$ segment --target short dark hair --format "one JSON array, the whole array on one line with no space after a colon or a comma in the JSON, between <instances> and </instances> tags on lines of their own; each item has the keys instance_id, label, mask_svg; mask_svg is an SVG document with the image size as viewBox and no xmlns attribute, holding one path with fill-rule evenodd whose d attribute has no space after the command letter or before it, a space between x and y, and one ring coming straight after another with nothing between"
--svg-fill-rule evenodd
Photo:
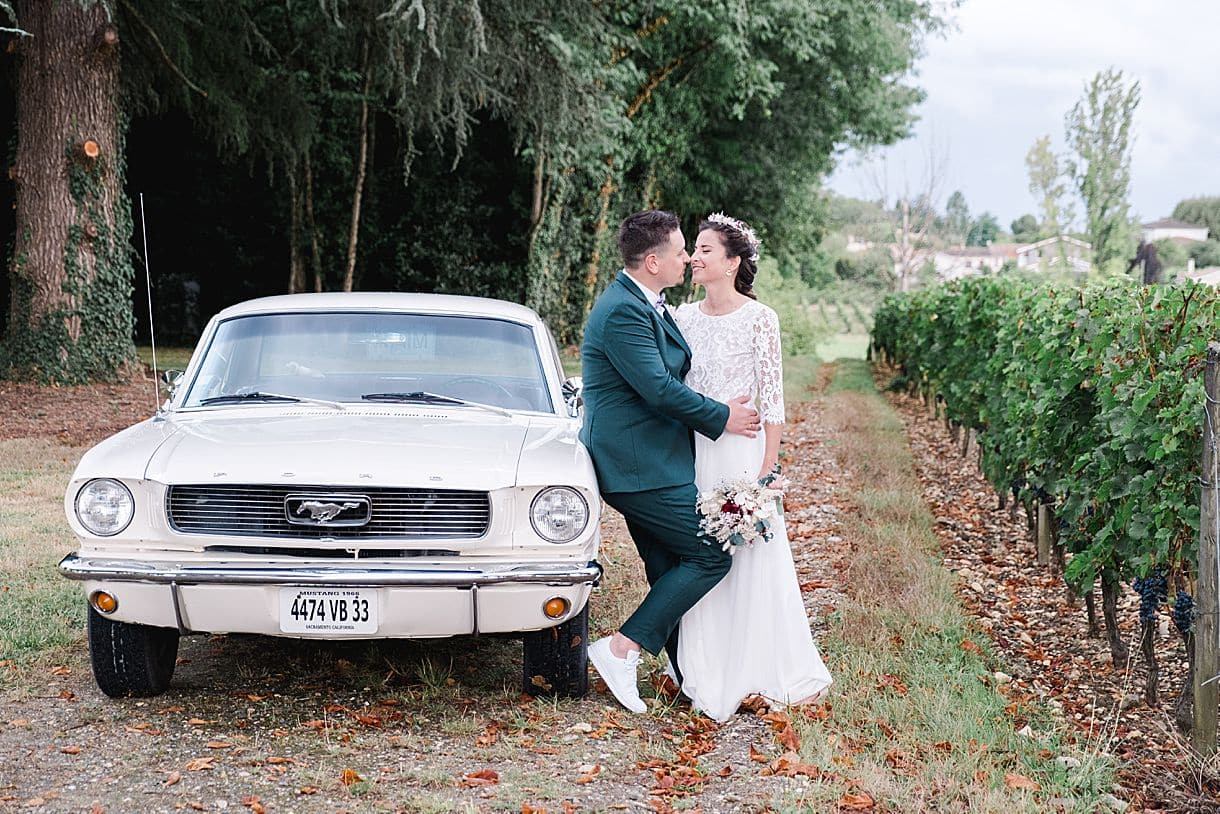
<instances>
[{"instance_id":1,"label":"short dark hair","mask_svg":"<svg viewBox=\"0 0 1220 814\"><path fill-rule=\"evenodd\" d=\"M680 228L680 222L677 216L670 212L659 210L647 210L630 215L621 224L618 230L616 239L624 265L630 268L637 267L649 253L667 242L671 233Z\"/></svg>"}]
</instances>

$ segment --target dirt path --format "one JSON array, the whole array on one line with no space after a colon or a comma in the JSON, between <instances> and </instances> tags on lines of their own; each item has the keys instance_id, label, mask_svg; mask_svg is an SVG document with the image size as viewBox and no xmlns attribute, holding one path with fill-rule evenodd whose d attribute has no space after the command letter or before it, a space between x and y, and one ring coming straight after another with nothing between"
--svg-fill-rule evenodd
<instances>
[{"instance_id":1,"label":"dirt path","mask_svg":"<svg viewBox=\"0 0 1220 814\"><path fill-rule=\"evenodd\" d=\"M84 812L236 811L273 812L354 811L568 811L697 809L711 813L782 809L814 781L770 768L784 750L776 740L777 720L744 713L719 727L655 690L648 715L627 715L600 686L582 701L538 701L519 696L519 642L489 637L428 642L314 643L241 636L184 638L172 689L157 699L110 700L100 695L92 680L84 645L32 665L0 664L0 810ZM846 544L836 533L843 507L815 402L790 414L789 525L806 603L817 630L836 599L836 560ZM61 439L87 443L142 417L141 382L90 389L0 386L0 415L25 410L19 423L5 422L4 437L20 437L34 427ZM610 576L593 600L594 627L615 626L643 579L618 517L606 518L603 557ZM658 664L650 661L651 679L659 688Z\"/></svg>"}]
</instances>

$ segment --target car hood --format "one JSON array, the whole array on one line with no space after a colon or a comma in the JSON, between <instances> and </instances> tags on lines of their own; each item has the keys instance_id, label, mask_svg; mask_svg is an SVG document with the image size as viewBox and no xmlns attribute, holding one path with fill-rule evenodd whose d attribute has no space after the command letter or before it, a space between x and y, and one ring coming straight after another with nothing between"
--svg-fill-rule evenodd
<instances>
[{"instance_id":1,"label":"car hood","mask_svg":"<svg viewBox=\"0 0 1220 814\"><path fill-rule=\"evenodd\" d=\"M144 477L167 484L234 484L238 483L451 488L489 490L513 485L530 419L520 416L506 417L471 411L404 412L392 409L380 410L276 409L273 415L256 409L236 409L232 415L213 412L173 416L167 420L176 430L152 452Z\"/></svg>"}]
</instances>

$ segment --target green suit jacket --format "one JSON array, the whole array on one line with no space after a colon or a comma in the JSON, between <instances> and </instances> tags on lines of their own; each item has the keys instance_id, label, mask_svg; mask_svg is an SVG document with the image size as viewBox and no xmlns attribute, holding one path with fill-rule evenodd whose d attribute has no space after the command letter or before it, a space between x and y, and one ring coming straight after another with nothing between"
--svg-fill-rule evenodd
<instances>
[{"instance_id":1,"label":"green suit jacket","mask_svg":"<svg viewBox=\"0 0 1220 814\"><path fill-rule=\"evenodd\" d=\"M691 390L681 382L690 368L690 350L670 314L660 315L623 271L595 302L586 325L582 347L584 419L580 437L591 453L602 493L638 492L694 482L694 430L714 440L723 433L729 414L728 406Z\"/></svg>"}]
</instances>

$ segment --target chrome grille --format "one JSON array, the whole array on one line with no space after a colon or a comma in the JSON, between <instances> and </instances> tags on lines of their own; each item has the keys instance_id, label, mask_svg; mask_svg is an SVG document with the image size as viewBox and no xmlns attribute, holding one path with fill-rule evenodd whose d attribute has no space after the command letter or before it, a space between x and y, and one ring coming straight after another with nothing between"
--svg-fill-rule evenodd
<instances>
[{"instance_id":1,"label":"chrome grille","mask_svg":"<svg viewBox=\"0 0 1220 814\"><path fill-rule=\"evenodd\" d=\"M292 486L242 485L175 485L168 488L167 513L171 528L184 533L303 539L402 539L406 540L473 539L486 535L490 522L490 500L487 492L458 490L366 488L323 486ZM284 502L287 496L313 493L324 495L341 493L366 495L371 501L371 519L366 525L354 528L290 525L285 517Z\"/></svg>"}]
</instances>

